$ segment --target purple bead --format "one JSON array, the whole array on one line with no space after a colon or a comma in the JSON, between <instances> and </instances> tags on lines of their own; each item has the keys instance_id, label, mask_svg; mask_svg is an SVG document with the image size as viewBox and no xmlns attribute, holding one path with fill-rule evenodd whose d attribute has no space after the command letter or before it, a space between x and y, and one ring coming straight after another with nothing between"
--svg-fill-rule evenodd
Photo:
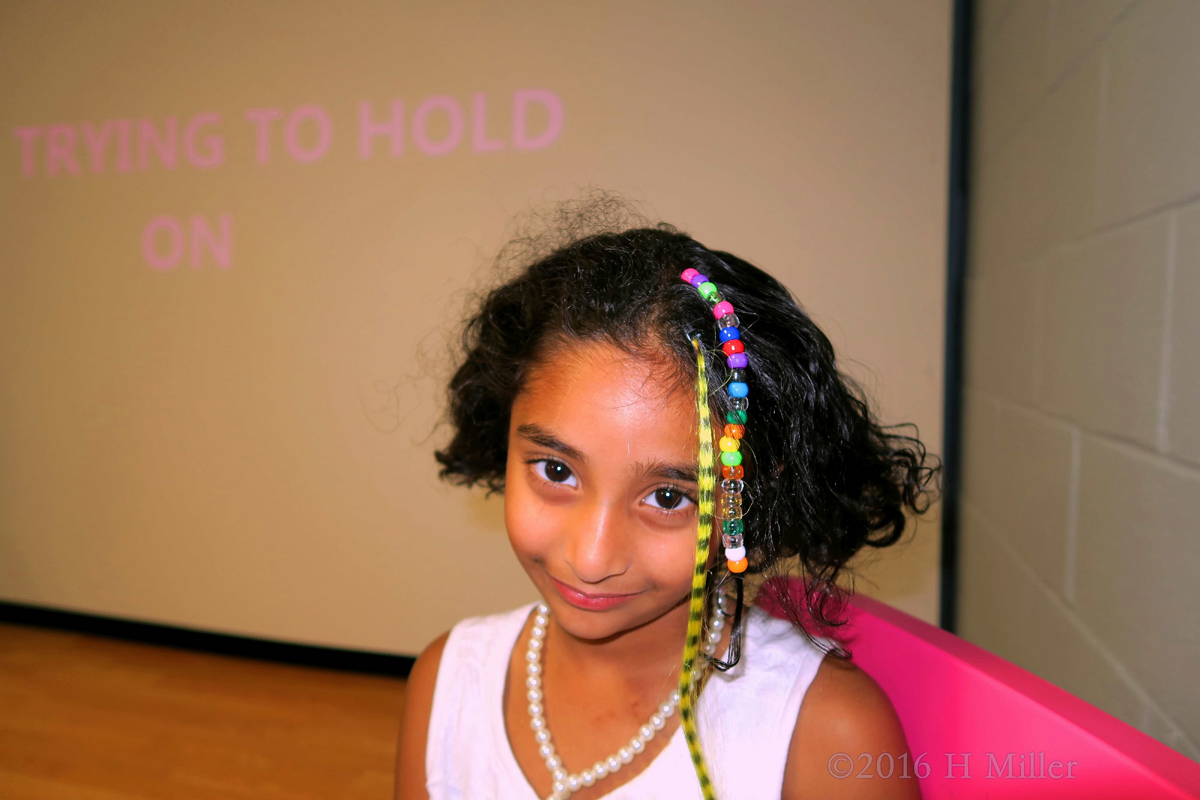
<instances>
[{"instance_id":1,"label":"purple bead","mask_svg":"<svg viewBox=\"0 0 1200 800\"><path fill-rule=\"evenodd\" d=\"M747 367L748 361L746 353L742 352L727 357L727 364L730 369L742 369Z\"/></svg>"},{"instance_id":2,"label":"purple bead","mask_svg":"<svg viewBox=\"0 0 1200 800\"><path fill-rule=\"evenodd\" d=\"M709 280L707 276L699 273L693 276L692 276L689 282L693 287L698 288L703 283Z\"/></svg>"}]
</instances>

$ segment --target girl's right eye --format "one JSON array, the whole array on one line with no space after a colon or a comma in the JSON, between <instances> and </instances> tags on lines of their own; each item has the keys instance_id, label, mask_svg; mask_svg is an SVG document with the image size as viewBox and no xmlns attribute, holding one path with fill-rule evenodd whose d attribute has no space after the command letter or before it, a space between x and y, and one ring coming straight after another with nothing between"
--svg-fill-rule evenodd
<instances>
[{"instance_id":1,"label":"girl's right eye","mask_svg":"<svg viewBox=\"0 0 1200 800\"><path fill-rule=\"evenodd\" d=\"M575 487L578 483L577 478L566 464L560 461L549 459L542 459L531 462L535 473L547 482Z\"/></svg>"}]
</instances>

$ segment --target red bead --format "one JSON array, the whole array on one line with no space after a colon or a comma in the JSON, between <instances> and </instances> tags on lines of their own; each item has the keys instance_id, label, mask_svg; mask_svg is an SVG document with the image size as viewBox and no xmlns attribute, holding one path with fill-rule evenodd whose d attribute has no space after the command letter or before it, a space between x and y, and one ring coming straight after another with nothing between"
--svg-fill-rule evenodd
<instances>
[{"instance_id":1,"label":"red bead","mask_svg":"<svg viewBox=\"0 0 1200 800\"><path fill-rule=\"evenodd\" d=\"M728 357L740 353L744 352L744 346L739 338L724 342L722 345L722 349Z\"/></svg>"},{"instance_id":2,"label":"red bead","mask_svg":"<svg viewBox=\"0 0 1200 800\"><path fill-rule=\"evenodd\" d=\"M744 479L744 467L740 465L732 466L722 464L722 476L726 479Z\"/></svg>"}]
</instances>

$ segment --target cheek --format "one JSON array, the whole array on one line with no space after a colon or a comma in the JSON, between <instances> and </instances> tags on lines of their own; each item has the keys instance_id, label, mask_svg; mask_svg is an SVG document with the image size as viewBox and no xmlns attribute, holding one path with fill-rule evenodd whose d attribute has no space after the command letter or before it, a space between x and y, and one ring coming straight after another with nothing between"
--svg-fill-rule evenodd
<instances>
[{"instance_id":1,"label":"cheek","mask_svg":"<svg viewBox=\"0 0 1200 800\"><path fill-rule=\"evenodd\" d=\"M542 502L519 477L507 483L505 497L505 523L510 542L519 559L525 561L544 558L554 545L562 526L553 509Z\"/></svg>"},{"instance_id":2,"label":"cheek","mask_svg":"<svg viewBox=\"0 0 1200 800\"><path fill-rule=\"evenodd\" d=\"M649 578L673 596L690 590L694 572L695 554L695 527L689 527L680 530L672 531L670 535L648 532L637 555L637 562L642 565Z\"/></svg>"}]
</instances>

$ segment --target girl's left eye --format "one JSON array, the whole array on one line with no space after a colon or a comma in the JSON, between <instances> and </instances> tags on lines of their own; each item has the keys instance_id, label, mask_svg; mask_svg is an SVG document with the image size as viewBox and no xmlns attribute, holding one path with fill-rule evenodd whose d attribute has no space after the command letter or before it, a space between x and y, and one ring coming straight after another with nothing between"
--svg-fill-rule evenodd
<instances>
[{"instance_id":1,"label":"girl's left eye","mask_svg":"<svg viewBox=\"0 0 1200 800\"><path fill-rule=\"evenodd\" d=\"M692 499L678 487L662 487L651 493L645 500L650 506L669 511L679 511L695 503Z\"/></svg>"}]
</instances>

